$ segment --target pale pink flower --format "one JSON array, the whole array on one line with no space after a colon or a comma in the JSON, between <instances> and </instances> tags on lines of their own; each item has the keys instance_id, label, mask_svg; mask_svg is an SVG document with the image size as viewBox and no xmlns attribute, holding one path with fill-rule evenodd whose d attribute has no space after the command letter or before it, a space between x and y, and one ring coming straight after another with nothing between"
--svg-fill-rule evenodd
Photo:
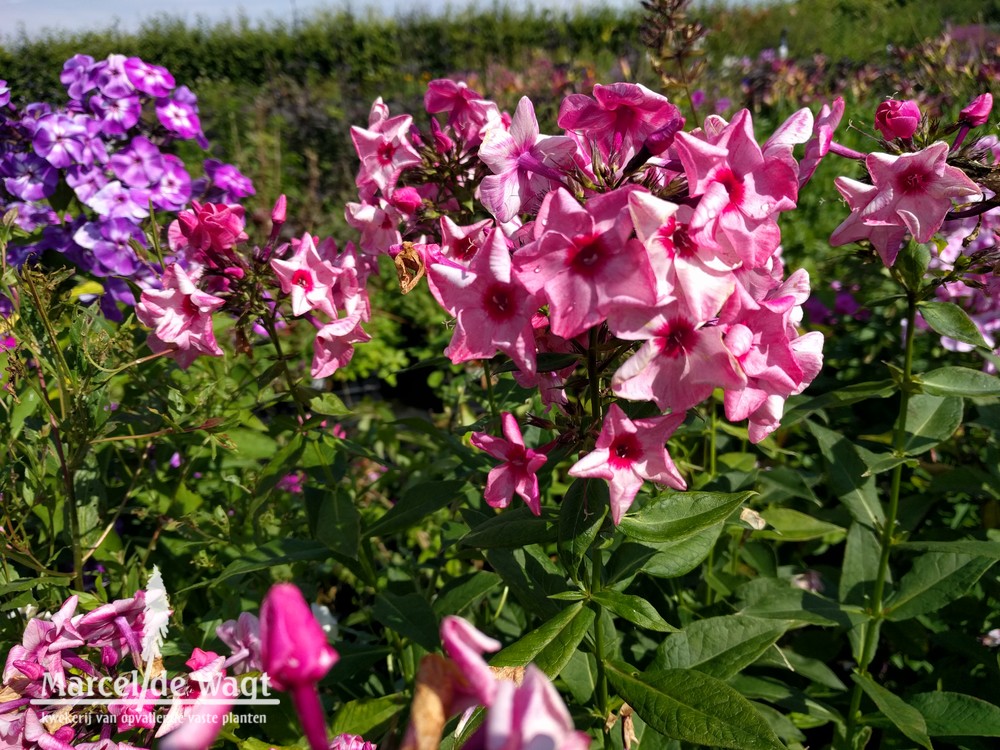
<instances>
[{"instance_id":1,"label":"pale pink flower","mask_svg":"<svg viewBox=\"0 0 1000 750\"><path fill-rule=\"evenodd\" d=\"M199 290L183 268L176 264L169 264L161 278L162 290L144 290L136 307L136 315L140 322L153 329L148 338L148 344L154 352L168 351L182 369L186 369L199 354L221 356L223 352L216 342L212 326L212 313L224 304L225 300Z\"/></svg>"},{"instance_id":2,"label":"pale pink flower","mask_svg":"<svg viewBox=\"0 0 1000 750\"><path fill-rule=\"evenodd\" d=\"M300 316L312 310L318 310L332 317L336 317L337 313L332 300L332 288L336 282L339 272L331 263L320 257L313 239L309 233L305 233L292 257L287 260L271 259L270 264L278 279L283 293L290 295L293 315Z\"/></svg>"},{"instance_id":3,"label":"pale pink flower","mask_svg":"<svg viewBox=\"0 0 1000 750\"><path fill-rule=\"evenodd\" d=\"M402 237L398 227L403 217L399 210L382 198L375 199L371 197L359 203L351 202L347 203L345 209L345 217L348 224L361 232L360 246L363 251L372 255L386 254L389 248L402 242Z\"/></svg>"},{"instance_id":4,"label":"pale pink flower","mask_svg":"<svg viewBox=\"0 0 1000 750\"><path fill-rule=\"evenodd\" d=\"M514 256L515 276L532 293L548 301L551 326L554 334L570 340L605 320L612 311L624 306L649 306L655 302L655 281L646 251L638 241L630 238L634 228L627 207L628 196L637 187L629 186L592 198L585 208L562 186L547 195L541 206L534 226L535 240L517 250Z\"/></svg>"},{"instance_id":5,"label":"pale pink flower","mask_svg":"<svg viewBox=\"0 0 1000 750\"><path fill-rule=\"evenodd\" d=\"M823 157L828 153L833 142L833 135L841 120L845 109L845 103L843 97L837 97L832 105L824 104L821 108L819 116L815 119L813 134L806 144L804 154L799 166L799 175L798 180L800 189L811 178Z\"/></svg>"},{"instance_id":6,"label":"pale pink flower","mask_svg":"<svg viewBox=\"0 0 1000 750\"><path fill-rule=\"evenodd\" d=\"M235 674L262 670L262 665L260 635L260 623L256 616L247 612L242 612L237 619L224 622L216 628L216 634L231 650L231 656L225 661L225 666L232 669Z\"/></svg>"},{"instance_id":7,"label":"pale pink flower","mask_svg":"<svg viewBox=\"0 0 1000 750\"><path fill-rule=\"evenodd\" d=\"M494 457L503 460L502 464L493 468L489 473L484 497L491 507L502 508L507 507L515 493L521 497L535 515L540 515L540 497L537 472L547 459L544 454L526 447L516 419L511 413L505 411L502 415L503 433L506 439L482 433L473 433L471 440L474 445Z\"/></svg>"},{"instance_id":8,"label":"pale pink flower","mask_svg":"<svg viewBox=\"0 0 1000 750\"><path fill-rule=\"evenodd\" d=\"M168 723L164 720L164 726L176 726L158 741L157 746L160 750L188 750L209 748L223 728L225 717L231 709L239 692L238 685L234 677L225 677L217 683L216 691L210 688L200 693L199 700Z\"/></svg>"},{"instance_id":9,"label":"pale pink flower","mask_svg":"<svg viewBox=\"0 0 1000 750\"><path fill-rule=\"evenodd\" d=\"M444 650L459 669L464 679L464 684L459 686L467 699L451 707L456 710L463 710L474 705L490 706L496 693L498 680L483 658L483 654L497 651L502 647L500 642L485 635L463 618L449 615L443 618L440 627L440 635Z\"/></svg>"},{"instance_id":10,"label":"pale pink flower","mask_svg":"<svg viewBox=\"0 0 1000 750\"><path fill-rule=\"evenodd\" d=\"M111 701L107 706L109 713L116 717L118 731L124 731L141 727L149 730L156 726L155 701L159 697L159 693L151 689L144 690L137 684L133 683L119 696L119 700Z\"/></svg>"},{"instance_id":11,"label":"pale pink flower","mask_svg":"<svg viewBox=\"0 0 1000 750\"><path fill-rule=\"evenodd\" d=\"M588 750L592 743L587 733L575 730L570 714L563 700L547 677L533 663L526 667L523 681L520 687L511 681L498 681L493 703L489 708L483 729L485 750Z\"/></svg>"},{"instance_id":12,"label":"pale pink flower","mask_svg":"<svg viewBox=\"0 0 1000 750\"><path fill-rule=\"evenodd\" d=\"M401 172L409 167L419 165L422 161L420 155L409 141L409 134L412 124L412 116L404 115L388 118L388 110L382 111L385 106L379 98L373 106L368 130L357 127L351 127L351 137L361 162L355 184L362 186L367 183L373 183L386 195L391 194Z\"/></svg>"},{"instance_id":13,"label":"pale pink flower","mask_svg":"<svg viewBox=\"0 0 1000 750\"><path fill-rule=\"evenodd\" d=\"M665 447L666 442L685 418L685 412L646 419L630 420L617 404L612 404L605 417L601 432L592 451L575 463L569 470L570 476L606 479L609 483L612 521L617 525L633 502L644 481L648 480L680 490L687 488Z\"/></svg>"},{"instance_id":14,"label":"pale pink flower","mask_svg":"<svg viewBox=\"0 0 1000 750\"><path fill-rule=\"evenodd\" d=\"M329 750L378 750L376 744L364 740L361 736L350 734L341 734L334 738L329 746Z\"/></svg>"},{"instance_id":15,"label":"pale pink flower","mask_svg":"<svg viewBox=\"0 0 1000 750\"><path fill-rule=\"evenodd\" d=\"M319 329L313 342L314 354L311 369L311 377L315 379L326 378L350 362L354 352L353 344L369 342L372 338L361 327L360 319L354 315L333 321Z\"/></svg>"},{"instance_id":16,"label":"pale pink flower","mask_svg":"<svg viewBox=\"0 0 1000 750\"><path fill-rule=\"evenodd\" d=\"M480 197L485 207L501 222L508 222L521 212L535 212L548 191L562 182L562 171L571 167L577 144L565 136L541 136L531 101L526 97L522 97L515 112L509 130L499 126L489 128L478 152L480 159L494 172L481 180Z\"/></svg>"}]
</instances>

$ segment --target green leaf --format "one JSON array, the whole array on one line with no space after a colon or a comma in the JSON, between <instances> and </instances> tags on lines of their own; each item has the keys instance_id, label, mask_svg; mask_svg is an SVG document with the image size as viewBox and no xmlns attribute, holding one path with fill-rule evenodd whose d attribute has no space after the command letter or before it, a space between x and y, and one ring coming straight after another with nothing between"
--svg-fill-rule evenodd
<instances>
[{"instance_id":1,"label":"green leaf","mask_svg":"<svg viewBox=\"0 0 1000 750\"><path fill-rule=\"evenodd\" d=\"M332 393L324 393L309 399L309 410L314 413L329 416L333 416L338 417L351 415L352 411L343 403L341 399Z\"/></svg>"},{"instance_id":2,"label":"green leaf","mask_svg":"<svg viewBox=\"0 0 1000 750\"><path fill-rule=\"evenodd\" d=\"M609 494L608 485L605 481L578 477L567 490L560 506L558 532L560 560L573 579L577 579L579 567L584 556L598 534L609 509Z\"/></svg>"},{"instance_id":3,"label":"green leaf","mask_svg":"<svg viewBox=\"0 0 1000 750\"><path fill-rule=\"evenodd\" d=\"M752 532L755 538L773 539L779 541L804 541L834 535L838 540L845 532L844 528L789 508L771 508L761 512L761 515L773 529L768 529Z\"/></svg>"},{"instance_id":4,"label":"green leaf","mask_svg":"<svg viewBox=\"0 0 1000 750\"><path fill-rule=\"evenodd\" d=\"M405 530L419 523L429 515L452 502L460 495L466 486L466 482L457 480L426 482L415 485L404 491L400 501L367 529L367 534L371 536L385 536Z\"/></svg>"},{"instance_id":5,"label":"green leaf","mask_svg":"<svg viewBox=\"0 0 1000 750\"><path fill-rule=\"evenodd\" d=\"M920 376L919 381L925 393L938 396L954 396L979 397L1000 395L1000 377L966 367L949 366L937 369Z\"/></svg>"},{"instance_id":6,"label":"green leaf","mask_svg":"<svg viewBox=\"0 0 1000 750\"><path fill-rule=\"evenodd\" d=\"M725 683L696 670L674 669L640 674L629 665L621 662L609 662L606 668L607 677L617 692L652 729L667 737L697 744L742 750L779 750L785 748L763 718L744 697Z\"/></svg>"},{"instance_id":7,"label":"green leaf","mask_svg":"<svg viewBox=\"0 0 1000 750\"><path fill-rule=\"evenodd\" d=\"M315 492L315 502L318 507L314 537L338 554L353 560L357 560L360 541L360 528L361 520L352 498L346 493L335 488L331 491L324 491L306 487L307 496Z\"/></svg>"},{"instance_id":8,"label":"green leaf","mask_svg":"<svg viewBox=\"0 0 1000 750\"><path fill-rule=\"evenodd\" d=\"M927 725L921 713L894 694L876 683L867 675L853 674L852 677L872 700L883 714L909 739L919 745L929 750L933 750L927 731Z\"/></svg>"},{"instance_id":9,"label":"green leaf","mask_svg":"<svg viewBox=\"0 0 1000 750\"><path fill-rule=\"evenodd\" d=\"M331 728L334 735L346 733L367 736L373 734L387 723L404 709L408 702L407 698L402 692L377 698L363 698L347 702L336 712Z\"/></svg>"},{"instance_id":10,"label":"green leaf","mask_svg":"<svg viewBox=\"0 0 1000 750\"><path fill-rule=\"evenodd\" d=\"M869 601L877 574L880 554L880 541L872 530L856 522L851 525L847 535L839 589L839 600L843 603L859 606L863 606Z\"/></svg>"},{"instance_id":11,"label":"green leaf","mask_svg":"<svg viewBox=\"0 0 1000 750\"><path fill-rule=\"evenodd\" d=\"M936 333L970 345L986 349L991 349L978 328L965 311L955 303L939 301L924 301L918 303L918 310L926 322Z\"/></svg>"},{"instance_id":12,"label":"green leaf","mask_svg":"<svg viewBox=\"0 0 1000 750\"><path fill-rule=\"evenodd\" d=\"M331 552L327 546L317 541L293 539L286 539L269 542L243 554L243 559L230 563L215 580L205 580L186 587L183 591L218 583L240 575L267 569L280 565L303 561L328 560L331 556Z\"/></svg>"},{"instance_id":13,"label":"green leaf","mask_svg":"<svg viewBox=\"0 0 1000 750\"><path fill-rule=\"evenodd\" d=\"M657 650L651 669L691 668L724 680L729 679L754 662L784 634L792 623L778 620L729 615L709 618L692 622L681 631L667 637Z\"/></svg>"},{"instance_id":14,"label":"green leaf","mask_svg":"<svg viewBox=\"0 0 1000 750\"><path fill-rule=\"evenodd\" d=\"M542 544L555 541L558 535L557 519L552 510L548 508L542 509L542 515L536 517L529 507L523 506L507 509L471 529L461 540L461 545L481 549L504 548L518 548L532 544Z\"/></svg>"},{"instance_id":15,"label":"green leaf","mask_svg":"<svg viewBox=\"0 0 1000 750\"><path fill-rule=\"evenodd\" d=\"M871 528L879 528L885 521L885 516L878 498L875 479L871 476L864 476L867 468L853 444L839 433L828 429L810 420L808 427L816 438L827 465L827 472L831 492L838 497L857 521Z\"/></svg>"},{"instance_id":16,"label":"green leaf","mask_svg":"<svg viewBox=\"0 0 1000 750\"><path fill-rule=\"evenodd\" d=\"M434 651L440 647L438 628L438 621L431 607L420 594L414 593L399 595L387 592L376 595L373 609L373 615L376 621L413 641L428 651Z\"/></svg>"},{"instance_id":17,"label":"green leaf","mask_svg":"<svg viewBox=\"0 0 1000 750\"><path fill-rule=\"evenodd\" d=\"M928 552L916 559L912 568L900 581L898 591L886 604L886 617L892 621L901 621L939 609L948 603L963 596L996 561L992 558L953 553Z\"/></svg>"},{"instance_id":18,"label":"green leaf","mask_svg":"<svg viewBox=\"0 0 1000 750\"><path fill-rule=\"evenodd\" d=\"M485 551L486 559L495 572L499 574L512 593L529 611L543 618L552 617L562 610L562 606L548 597L569 590L566 573L551 560L542 548L536 545L530 545L521 549L498 548Z\"/></svg>"},{"instance_id":19,"label":"green leaf","mask_svg":"<svg viewBox=\"0 0 1000 750\"><path fill-rule=\"evenodd\" d=\"M892 379L858 383L812 397L800 396L789 399L788 406L781 420L783 427L787 427L800 421L811 414L822 409L844 406L871 398L887 398L899 390Z\"/></svg>"},{"instance_id":20,"label":"green leaf","mask_svg":"<svg viewBox=\"0 0 1000 750\"><path fill-rule=\"evenodd\" d=\"M525 666L532 662L550 678L556 677L570 660L588 631L594 619L594 611L580 603L576 603L564 609L537 629L527 634L495 655L490 661L491 666L504 667Z\"/></svg>"},{"instance_id":21,"label":"green leaf","mask_svg":"<svg viewBox=\"0 0 1000 750\"><path fill-rule=\"evenodd\" d=\"M652 605L646 600L638 596L627 594L610 589L605 589L600 591L592 592L591 597L597 603L628 621L640 627L659 632L674 632L678 629L667 623Z\"/></svg>"},{"instance_id":22,"label":"green leaf","mask_svg":"<svg viewBox=\"0 0 1000 750\"><path fill-rule=\"evenodd\" d=\"M909 702L924 717L927 727L927 733L931 736L952 736L1000 737L1000 707L975 697L953 692L930 692L912 696Z\"/></svg>"},{"instance_id":23,"label":"green leaf","mask_svg":"<svg viewBox=\"0 0 1000 750\"><path fill-rule=\"evenodd\" d=\"M459 579L449 581L431 605L439 618L449 614L459 614L463 611L473 606L487 594L501 584L501 578L496 574L486 571L477 571Z\"/></svg>"},{"instance_id":24,"label":"green leaf","mask_svg":"<svg viewBox=\"0 0 1000 750\"><path fill-rule=\"evenodd\" d=\"M624 517L619 527L626 536L644 542L677 542L724 521L729 515L755 493L751 492L735 493L687 492L665 494L637 512Z\"/></svg>"},{"instance_id":25,"label":"green leaf","mask_svg":"<svg viewBox=\"0 0 1000 750\"><path fill-rule=\"evenodd\" d=\"M687 574L707 558L723 530L724 524L720 523L696 533L686 539L665 545L642 565L641 570L648 575L661 578L672 578Z\"/></svg>"},{"instance_id":26,"label":"green leaf","mask_svg":"<svg viewBox=\"0 0 1000 750\"><path fill-rule=\"evenodd\" d=\"M924 394L913 394L909 400L907 407L906 423L907 437L904 450L907 455L916 455L932 448L942 441L951 437L961 424L964 404L962 398L956 397L945 398Z\"/></svg>"},{"instance_id":27,"label":"green leaf","mask_svg":"<svg viewBox=\"0 0 1000 750\"><path fill-rule=\"evenodd\" d=\"M992 541L966 540L951 541L905 542L896 545L895 548L900 550L937 552L946 553L958 553L968 555L986 557L995 560L1000 560L1000 542Z\"/></svg>"},{"instance_id":28,"label":"green leaf","mask_svg":"<svg viewBox=\"0 0 1000 750\"><path fill-rule=\"evenodd\" d=\"M787 580L770 578L758 578L740 587L738 594L744 603L741 610L741 615L763 618L784 620L796 623L810 623L820 625L839 625L843 627L851 627L855 619L861 619L862 615L848 612L838 603L817 594L809 592L794 586Z\"/></svg>"}]
</instances>

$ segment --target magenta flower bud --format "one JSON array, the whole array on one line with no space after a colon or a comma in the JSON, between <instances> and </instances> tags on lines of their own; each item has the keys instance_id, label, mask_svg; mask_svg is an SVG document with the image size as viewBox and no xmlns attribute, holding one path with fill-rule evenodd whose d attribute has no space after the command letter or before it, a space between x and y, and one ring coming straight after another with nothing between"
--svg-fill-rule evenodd
<instances>
[{"instance_id":1,"label":"magenta flower bud","mask_svg":"<svg viewBox=\"0 0 1000 750\"><path fill-rule=\"evenodd\" d=\"M411 187L402 187L395 190L390 199L390 203L405 214L412 214L416 212L422 204L422 198L416 189Z\"/></svg>"},{"instance_id":2,"label":"magenta flower bud","mask_svg":"<svg viewBox=\"0 0 1000 750\"><path fill-rule=\"evenodd\" d=\"M920 121L921 115L918 105L912 100L887 100L878 105L875 116L875 126L887 141L897 138L910 138L915 133Z\"/></svg>"},{"instance_id":3,"label":"magenta flower bud","mask_svg":"<svg viewBox=\"0 0 1000 750\"><path fill-rule=\"evenodd\" d=\"M961 110L960 117L960 123L972 127L977 127L983 125L987 122L992 109L993 103L992 94L986 93L974 98L967 107Z\"/></svg>"},{"instance_id":4,"label":"magenta flower bud","mask_svg":"<svg viewBox=\"0 0 1000 750\"><path fill-rule=\"evenodd\" d=\"M287 214L287 200L286 195L281 194L276 201L271 214L271 219L273 224L278 225L285 223Z\"/></svg>"},{"instance_id":5,"label":"magenta flower bud","mask_svg":"<svg viewBox=\"0 0 1000 750\"><path fill-rule=\"evenodd\" d=\"M298 588L287 582L272 587L263 601L260 616L260 630L263 667L270 681L277 689L289 692L312 750L327 750L328 742L325 717L315 685L338 660L339 655L327 642L323 631Z\"/></svg>"}]
</instances>

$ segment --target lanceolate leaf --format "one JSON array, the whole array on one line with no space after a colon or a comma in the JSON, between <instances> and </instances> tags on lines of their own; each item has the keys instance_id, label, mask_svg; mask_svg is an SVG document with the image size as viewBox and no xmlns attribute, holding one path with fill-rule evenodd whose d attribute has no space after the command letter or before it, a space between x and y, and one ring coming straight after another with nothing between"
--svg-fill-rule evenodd
<instances>
[{"instance_id":1,"label":"lanceolate leaf","mask_svg":"<svg viewBox=\"0 0 1000 750\"><path fill-rule=\"evenodd\" d=\"M428 515L456 500L464 488L466 483L458 480L427 482L416 485L404 492L398 503L366 530L370 536L383 536L402 531L419 523Z\"/></svg>"},{"instance_id":2,"label":"lanceolate leaf","mask_svg":"<svg viewBox=\"0 0 1000 750\"><path fill-rule=\"evenodd\" d=\"M887 718L909 739L922 747L932 750L932 746L928 735L926 722L919 711L885 688L877 684L867 675L853 674L853 678Z\"/></svg>"},{"instance_id":3,"label":"lanceolate leaf","mask_svg":"<svg viewBox=\"0 0 1000 750\"><path fill-rule=\"evenodd\" d=\"M660 632L673 632L678 630L666 622L663 618L648 601L638 596L623 593L610 589L595 592L591 595L594 601L620 617L640 627Z\"/></svg>"},{"instance_id":4,"label":"lanceolate leaf","mask_svg":"<svg viewBox=\"0 0 1000 750\"><path fill-rule=\"evenodd\" d=\"M926 301L918 303L919 312L927 323L936 333L970 345L987 349L991 348L987 343L979 329L964 310L954 303L937 301Z\"/></svg>"},{"instance_id":5,"label":"lanceolate leaf","mask_svg":"<svg viewBox=\"0 0 1000 750\"><path fill-rule=\"evenodd\" d=\"M607 482L601 480L578 478L573 482L560 505L558 533L560 559L575 581L581 561L600 530L603 521L609 509L609 494Z\"/></svg>"},{"instance_id":6,"label":"lanceolate leaf","mask_svg":"<svg viewBox=\"0 0 1000 750\"><path fill-rule=\"evenodd\" d=\"M490 660L491 666L524 666L532 662L550 677L555 677L569 661L589 629L594 617L594 611L580 603L574 603L538 628L501 651Z\"/></svg>"},{"instance_id":7,"label":"lanceolate leaf","mask_svg":"<svg viewBox=\"0 0 1000 750\"><path fill-rule=\"evenodd\" d=\"M743 696L725 683L698 671L685 669L672 669L641 674L629 665L621 662L609 662L606 674L616 691L652 729L667 737L702 745L743 750L779 750L784 747L765 720Z\"/></svg>"},{"instance_id":8,"label":"lanceolate leaf","mask_svg":"<svg viewBox=\"0 0 1000 750\"><path fill-rule=\"evenodd\" d=\"M951 437L961 424L963 413L963 399L956 397L945 398L923 394L916 394L911 397L908 404L906 425L907 435L904 449L907 454L915 455L930 449L942 441Z\"/></svg>"},{"instance_id":9,"label":"lanceolate leaf","mask_svg":"<svg viewBox=\"0 0 1000 750\"><path fill-rule=\"evenodd\" d=\"M482 549L501 548L518 548L531 544L537 544L555 541L558 534L557 519L549 509L543 509L542 516L535 516L527 506L523 506L505 510L499 514L476 526L461 540L461 544Z\"/></svg>"},{"instance_id":10,"label":"lanceolate leaf","mask_svg":"<svg viewBox=\"0 0 1000 750\"><path fill-rule=\"evenodd\" d=\"M900 581L898 591L886 605L887 620L901 621L936 610L965 594L996 561L992 558L953 553L928 552L917 559L912 568Z\"/></svg>"},{"instance_id":11,"label":"lanceolate leaf","mask_svg":"<svg viewBox=\"0 0 1000 750\"><path fill-rule=\"evenodd\" d=\"M676 542L687 538L724 520L755 493L751 492L735 493L688 492L666 494L634 514L625 515L619 527L626 536L644 542Z\"/></svg>"},{"instance_id":12,"label":"lanceolate leaf","mask_svg":"<svg viewBox=\"0 0 1000 750\"><path fill-rule=\"evenodd\" d=\"M939 396L959 396L976 397L1000 395L1000 377L977 370L961 367L950 366L938 369L922 375L919 379L924 392Z\"/></svg>"},{"instance_id":13,"label":"lanceolate leaf","mask_svg":"<svg viewBox=\"0 0 1000 750\"><path fill-rule=\"evenodd\" d=\"M721 679L728 679L750 664L755 662L788 628L792 623L778 620L738 616L719 616L696 621L687 626L683 630L668 637L658 649L653 665L654 669L683 668L692 668Z\"/></svg>"},{"instance_id":14,"label":"lanceolate leaf","mask_svg":"<svg viewBox=\"0 0 1000 750\"><path fill-rule=\"evenodd\" d=\"M927 731L930 736L959 736L1000 737L1000 707L975 697L953 692L932 692L914 695L909 702L918 710L926 721Z\"/></svg>"},{"instance_id":15,"label":"lanceolate leaf","mask_svg":"<svg viewBox=\"0 0 1000 750\"><path fill-rule=\"evenodd\" d=\"M878 528L884 523L885 517L877 496L875 477L865 475L867 467L855 448L844 436L811 421L807 424L816 438L822 453L826 460L831 492L839 498L857 521L871 528Z\"/></svg>"}]
</instances>

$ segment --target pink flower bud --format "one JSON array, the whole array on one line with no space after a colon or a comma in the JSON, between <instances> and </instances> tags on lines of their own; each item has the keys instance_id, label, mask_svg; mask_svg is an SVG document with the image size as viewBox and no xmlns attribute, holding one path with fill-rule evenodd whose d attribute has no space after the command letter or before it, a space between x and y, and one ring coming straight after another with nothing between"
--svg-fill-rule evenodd
<instances>
[{"instance_id":1,"label":"pink flower bud","mask_svg":"<svg viewBox=\"0 0 1000 750\"><path fill-rule=\"evenodd\" d=\"M960 117L960 123L972 127L979 127L987 122L992 109L993 103L992 95L988 92L973 99L968 106L961 110Z\"/></svg>"},{"instance_id":2,"label":"pink flower bud","mask_svg":"<svg viewBox=\"0 0 1000 750\"><path fill-rule=\"evenodd\" d=\"M886 100L878 105L875 116L875 126L887 141L897 138L910 138L915 133L920 121L921 115L918 105L913 100Z\"/></svg>"},{"instance_id":3,"label":"pink flower bud","mask_svg":"<svg viewBox=\"0 0 1000 750\"><path fill-rule=\"evenodd\" d=\"M309 606L296 586L286 583L273 585L262 603L260 619L263 666L271 682L280 690L288 690L294 686L318 682L338 660L339 655L327 642L324 632L313 616Z\"/></svg>"},{"instance_id":4,"label":"pink flower bud","mask_svg":"<svg viewBox=\"0 0 1000 750\"><path fill-rule=\"evenodd\" d=\"M416 189L412 187L403 187L395 190L391 195L390 203L405 214L414 214L422 204L422 198Z\"/></svg>"},{"instance_id":5,"label":"pink flower bud","mask_svg":"<svg viewBox=\"0 0 1000 750\"><path fill-rule=\"evenodd\" d=\"M287 199L285 195L281 194L276 201L271 214L271 219L273 224L278 225L285 223L287 212Z\"/></svg>"}]
</instances>

